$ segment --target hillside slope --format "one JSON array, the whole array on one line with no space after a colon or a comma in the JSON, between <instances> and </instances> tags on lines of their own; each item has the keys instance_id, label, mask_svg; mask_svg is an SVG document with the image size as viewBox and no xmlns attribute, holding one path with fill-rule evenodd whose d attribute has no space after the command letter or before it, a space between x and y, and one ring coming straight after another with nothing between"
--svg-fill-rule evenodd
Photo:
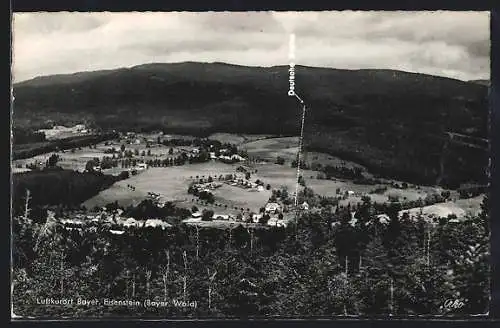
<instances>
[{"instance_id":1,"label":"hillside slope","mask_svg":"<svg viewBox=\"0 0 500 328\"><path fill-rule=\"evenodd\" d=\"M468 181L484 183L486 178L487 151L449 139L447 131L477 138L487 138L487 87L483 85L433 76L388 70L344 70L295 66L296 89L308 106L304 139L306 147L344 156L361 162L379 173L426 183L456 184ZM174 64L149 64L123 69L43 77L15 84L14 125L22 127L40 127L49 119L61 124L80 122L84 119L92 121L104 128L123 129L161 129L171 132L202 134L217 132L229 132L275 134L298 134L300 121L301 109L294 97L288 97L288 66L280 66L267 68L239 66L220 63L207 64L187 62Z\"/></svg>"}]
</instances>

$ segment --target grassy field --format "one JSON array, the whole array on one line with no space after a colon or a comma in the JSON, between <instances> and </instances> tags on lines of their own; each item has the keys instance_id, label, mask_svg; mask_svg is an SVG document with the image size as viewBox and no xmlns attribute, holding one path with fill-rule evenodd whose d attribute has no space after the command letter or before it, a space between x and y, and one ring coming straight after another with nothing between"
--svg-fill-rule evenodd
<instances>
[{"instance_id":1,"label":"grassy field","mask_svg":"<svg viewBox=\"0 0 500 328\"><path fill-rule=\"evenodd\" d=\"M332 156L328 154L316 152L304 151L302 158L309 166L313 163L317 163L323 166L328 166L326 165L335 166L343 166L351 169L357 167L361 169L366 172L366 168L356 163L349 161L344 160L338 157Z\"/></svg>"},{"instance_id":2,"label":"grassy field","mask_svg":"<svg viewBox=\"0 0 500 328\"><path fill-rule=\"evenodd\" d=\"M101 207L111 202L118 201L119 204L125 207L130 206L130 205L134 206L140 203L147 196L147 192L143 190L137 189L135 191L128 188L126 183L124 182L129 180L124 180L126 181L121 181L114 184L109 188L101 192L95 196L88 200L83 203L84 207L91 209L96 206Z\"/></svg>"},{"instance_id":3,"label":"grassy field","mask_svg":"<svg viewBox=\"0 0 500 328\"><path fill-rule=\"evenodd\" d=\"M280 138L271 138L248 142L241 145L241 148L248 152L249 156L258 157L275 162L278 155L284 158L287 166L290 166L291 161L295 160L297 155L299 142L299 137L284 137Z\"/></svg>"},{"instance_id":4,"label":"grassy field","mask_svg":"<svg viewBox=\"0 0 500 328\"><path fill-rule=\"evenodd\" d=\"M194 205L200 207L202 203L192 200L196 198L187 193L188 185L196 176L203 177L211 176L216 178L220 175L235 174L236 164L226 164L213 161L205 163L163 168L150 168L128 179L116 183L110 188L103 191L85 203L86 206L102 206L110 202L117 201L121 204L124 198L127 204L129 199L134 199L137 203L141 194L144 198L147 192L159 193L164 201L177 201L179 205L189 208ZM203 208L211 209L217 213L226 214L234 212L234 206L248 208L254 211L265 205L270 194L270 191L255 192L227 185L224 185L213 192L216 199L216 204L228 205L227 211L224 206L209 206L203 205ZM129 190L126 185L131 185L135 187L136 191Z\"/></svg>"},{"instance_id":5,"label":"grassy field","mask_svg":"<svg viewBox=\"0 0 500 328\"><path fill-rule=\"evenodd\" d=\"M257 173L252 174L252 180L259 179L263 181L266 185L270 184L273 189L277 189L284 185L287 189L291 195L294 191L295 193L297 178L297 168L292 168L288 165L284 165L272 164L257 164L253 166L257 169Z\"/></svg>"},{"instance_id":6,"label":"grassy field","mask_svg":"<svg viewBox=\"0 0 500 328\"><path fill-rule=\"evenodd\" d=\"M272 135L258 134L259 135L241 134L219 133L215 133L207 137L210 139L219 141L223 143L229 143L237 145L242 145L240 144L252 142L254 141L273 137Z\"/></svg>"},{"instance_id":7,"label":"grassy field","mask_svg":"<svg viewBox=\"0 0 500 328\"><path fill-rule=\"evenodd\" d=\"M69 151L61 152L53 152L59 155L61 159L58 163L63 169L76 170L81 170L85 169L85 166L88 161L96 157L101 158L106 155L107 156L112 156L104 153L104 148L98 146L97 149L90 149L87 147L77 150L73 153ZM22 159L13 161L13 166L15 167L19 165L24 168L26 164L37 162L41 162L44 164L53 153L46 154L39 155L26 159Z\"/></svg>"},{"instance_id":8,"label":"grassy field","mask_svg":"<svg viewBox=\"0 0 500 328\"><path fill-rule=\"evenodd\" d=\"M219 188L214 191L214 195L216 199L216 202L224 203L229 205L233 207L240 207L245 209L249 208L251 211L258 212L258 210L266 204L268 200L271 195L271 192L266 190L260 192L255 190L251 191L234 186L225 184Z\"/></svg>"},{"instance_id":9,"label":"grassy field","mask_svg":"<svg viewBox=\"0 0 500 328\"><path fill-rule=\"evenodd\" d=\"M178 206L190 208L194 205L201 209L205 208L221 214L232 214L240 212L240 208L249 209L256 212L266 204L271 194L268 190L260 191L250 190L224 184L223 186L213 191L216 200L214 205L207 205L201 202L195 197L187 193L188 184L197 176L205 178L209 176L216 177L220 175L235 174L238 164L226 164L219 162L212 161L207 163L161 168L151 168L127 179L116 183L108 189L101 192L93 198L86 201L84 205L88 207L103 206L108 203L116 201L123 205L140 202L149 192L159 193L164 201L176 201ZM251 181L259 179L275 188L286 187L291 195L295 191L296 183L296 170L292 168L275 164L255 165L258 173L251 174ZM126 186L131 185L135 187L135 192ZM244 177L240 172L239 176Z\"/></svg>"},{"instance_id":10,"label":"grassy field","mask_svg":"<svg viewBox=\"0 0 500 328\"><path fill-rule=\"evenodd\" d=\"M307 186L317 193L324 196L333 197L338 196L336 192L339 187L341 195L348 191L352 191L355 195L351 196L346 200L342 200L340 204L345 205L349 203L353 204L362 202L361 197L363 195L368 195L373 202L383 203L388 201L390 197L396 197L402 201L417 201L419 198L424 199L429 195L437 193L441 193L443 189L438 187L422 186L417 188L413 187L405 189L394 188L390 184L370 185L354 184L352 181L339 179L333 180L316 179L315 171L305 170L302 173ZM372 193L377 187L387 187L387 190L382 193Z\"/></svg>"},{"instance_id":11,"label":"grassy field","mask_svg":"<svg viewBox=\"0 0 500 328\"><path fill-rule=\"evenodd\" d=\"M422 214L426 216L445 217L452 214L456 215L458 219L468 216L476 216L480 213L481 209L481 203L484 197L483 195L468 199L462 199L452 202L446 202L423 207L422 210ZM420 208L414 208L406 211L402 211L400 213L407 212L411 215L416 215L420 213Z\"/></svg>"},{"instance_id":12,"label":"grassy field","mask_svg":"<svg viewBox=\"0 0 500 328\"><path fill-rule=\"evenodd\" d=\"M270 227L265 225L257 224L253 223L239 222L223 220L204 221L196 220L192 220L188 219L183 222L189 225L195 225L203 228L205 227L221 229L235 228L241 225L242 227L252 229L269 229Z\"/></svg>"}]
</instances>

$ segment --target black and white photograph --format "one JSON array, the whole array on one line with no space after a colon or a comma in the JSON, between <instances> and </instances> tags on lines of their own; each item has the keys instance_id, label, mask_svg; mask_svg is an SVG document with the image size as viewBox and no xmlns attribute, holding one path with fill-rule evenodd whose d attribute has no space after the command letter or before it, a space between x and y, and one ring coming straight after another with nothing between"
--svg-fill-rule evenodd
<instances>
[{"instance_id":1,"label":"black and white photograph","mask_svg":"<svg viewBox=\"0 0 500 328\"><path fill-rule=\"evenodd\" d=\"M108 318L177 320L182 319L431 318L463 318L488 316L490 303L489 151L490 12L475 11L326 11L176 12L15 12L12 21L11 192L11 319L68 320Z\"/></svg>"}]
</instances>

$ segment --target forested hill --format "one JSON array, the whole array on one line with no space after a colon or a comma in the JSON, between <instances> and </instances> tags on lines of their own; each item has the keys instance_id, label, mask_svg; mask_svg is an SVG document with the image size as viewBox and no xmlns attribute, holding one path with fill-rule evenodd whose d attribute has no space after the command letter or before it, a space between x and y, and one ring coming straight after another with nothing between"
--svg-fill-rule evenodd
<instances>
[{"instance_id":1,"label":"forested hill","mask_svg":"<svg viewBox=\"0 0 500 328\"><path fill-rule=\"evenodd\" d=\"M464 171L473 182L484 181L487 156L485 151L458 143L447 144L447 131L487 139L488 87L480 84L427 75L388 70L344 70L295 66L296 90L307 104L305 145L311 149L318 149L356 159L373 169L382 168L381 173L390 173L427 183L461 180ZM218 63L208 64L187 62L174 64L149 64L123 69L42 77L16 84L14 88L14 125L23 127L41 125L49 118L61 124L89 119L104 128L123 129L142 128L184 133L209 133L214 131L252 133L298 134L301 110L295 98L288 96L288 65L266 68L241 66Z\"/></svg>"}]
</instances>

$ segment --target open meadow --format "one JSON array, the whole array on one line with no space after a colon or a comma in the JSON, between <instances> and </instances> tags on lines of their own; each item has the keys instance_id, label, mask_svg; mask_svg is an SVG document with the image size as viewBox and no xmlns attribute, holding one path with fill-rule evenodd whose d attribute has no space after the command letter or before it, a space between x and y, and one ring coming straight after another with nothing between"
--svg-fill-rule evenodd
<instances>
[{"instance_id":1,"label":"open meadow","mask_svg":"<svg viewBox=\"0 0 500 328\"><path fill-rule=\"evenodd\" d=\"M296 159L299 148L299 137L282 137L278 138L270 138L247 142L242 144L241 148L246 151L250 156L265 159L274 162L278 156L282 157L286 160L286 165L290 166L291 161Z\"/></svg>"},{"instance_id":2,"label":"open meadow","mask_svg":"<svg viewBox=\"0 0 500 328\"><path fill-rule=\"evenodd\" d=\"M272 193L268 190L258 191L254 189L251 190L225 184L222 185L222 186L214 191L215 200L217 203L221 203L226 204L231 207L238 207L246 209L250 209L250 211L258 212L260 208L264 206L267 202Z\"/></svg>"},{"instance_id":3,"label":"open meadow","mask_svg":"<svg viewBox=\"0 0 500 328\"><path fill-rule=\"evenodd\" d=\"M224 184L219 188L214 190L215 204L208 205L198 200L195 196L188 194L187 190L190 182L194 181L198 178L207 178L211 176L215 180L221 175L236 174L237 164L225 164L220 162L212 161L206 163L160 168L150 168L128 179L117 182L111 187L86 201L84 205L88 207L101 206L116 201L120 204L128 204L133 199L135 204L139 202L150 192L158 193L162 201L175 201L178 206L189 208L195 206L213 210L217 213L224 214L235 213L235 207L247 209L258 211L260 207L265 205L270 195L270 191L257 191ZM133 186L136 190L130 189L128 185ZM243 178L241 172L238 177Z\"/></svg>"},{"instance_id":4,"label":"open meadow","mask_svg":"<svg viewBox=\"0 0 500 328\"><path fill-rule=\"evenodd\" d=\"M222 143L229 143L234 144L238 146L244 143L252 142L258 140L275 137L276 136L265 134L241 134L221 133L214 133L207 138L211 140L216 140Z\"/></svg>"},{"instance_id":5,"label":"open meadow","mask_svg":"<svg viewBox=\"0 0 500 328\"><path fill-rule=\"evenodd\" d=\"M481 203L485 195L481 195L476 197L467 199L460 199L455 201L445 202L428 206L425 206L421 208L414 208L409 210L401 211L400 214L407 212L412 216L417 215L421 212L424 216L440 218L438 217L447 217L450 215L455 215L458 219L462 219L468 216L476 216L480 213L481 209Z\"/></svg>"},{"instance_id":6,"label":"open meadow","mask_svg":"<svg viewBox=\"0 0 500 328\"><path fill-rule=\"evenodd\" d=\"M323 167L328 165L333 166L342 166L350 169L357 168L363 169L361 170L367 173L367 169L363 166L354 162L345 160L338 157L334 156L324 153L312 151L303 151L302 160L309 166L313 165L314 163L322 165Z\"/></svg>"},{"instance_id":7,"label":"open meadow","mask_svg":"<svg viewBox=\"0 0 500 328\"><path fill-rule=\"evenodd\" d=\"M12 166L19 168L25 168L27 164L38 163L42 163L43 166L51 155L55 154L59 155L60 159L57 164L59 166L64 169L81 171L85 169L86 163L94 158L101 158L104 156L112 156L109 154L104 153L104 150L109 147L104 147L104 143L97 145L96 149L92 148L84 147L80 149L74 149L74 151L64 151L54 152L38 155L30 158L24 159L14 160Z\"/></svg>"}]
</instances>

